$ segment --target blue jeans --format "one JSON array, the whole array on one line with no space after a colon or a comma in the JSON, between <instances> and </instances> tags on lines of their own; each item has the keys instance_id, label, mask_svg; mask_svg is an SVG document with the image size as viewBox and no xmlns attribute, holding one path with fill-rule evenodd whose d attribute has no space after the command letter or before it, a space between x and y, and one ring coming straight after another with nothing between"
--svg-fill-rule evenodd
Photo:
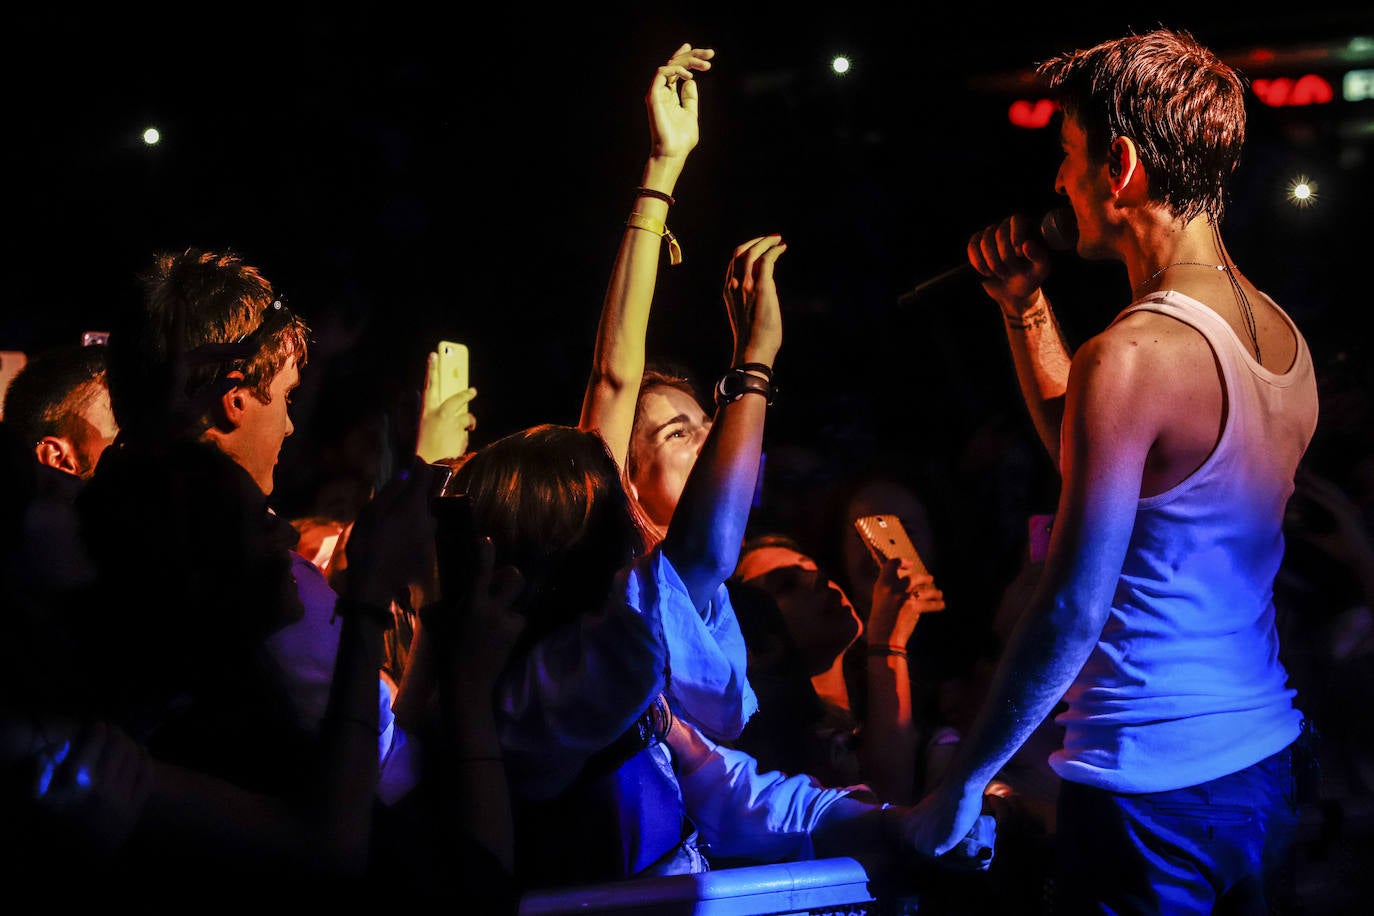
<instances>
[{"instance_id":1,"label":"blue jeans","mask_svg":"<svg viewBox=\"0 0 1374 916\"><path fill-rule=\"evenodd\" d=\"M1058 803L1053 913L1058 914L1267 914L1291 891L1291 857L1298 818L1292 746L1244 770L1188 788L1156 793L1120 794L1068 781L1062 782Z\"/></svg>"}]
</instances>

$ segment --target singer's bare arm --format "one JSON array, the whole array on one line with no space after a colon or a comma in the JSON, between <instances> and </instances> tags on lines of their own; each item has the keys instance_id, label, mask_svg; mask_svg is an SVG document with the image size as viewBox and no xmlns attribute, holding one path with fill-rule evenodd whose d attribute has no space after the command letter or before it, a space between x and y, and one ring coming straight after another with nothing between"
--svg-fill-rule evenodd
<instances>
[{"instance_id":1,"label":"singer's bare arm","mask_svg":"<svg viewBox=\"0 0 1374 916\"><path fill-rule=\"evenodd\" d=\"M645 340L649 313L664 243L655 233L626 226L607 287L598 329L592 368L584 398L579 428L598 431L623 471L625 465L645 359ZM698 93L692 71L707 71L715 51L683 43L665 65L658 68L644 100L649 113L651 151L641 176L640 186L671 196L689 154L698 142ZM669 203L646 194L635 198L633 211L669 226Z\"/></svg>"},{"instance_id":2,"label":"singer's bare arm","mask_svg":"<svg viewBox=\"0 0 1374 916\"><path fill-rule=\"evenodd\" d=\"M1188 381L1207 368L1202 348L1182 349L1187 332L1173 333L1161 322L1148 326L1143 323L1112 329L1087 341L1074 358L1074 376L1066 397L1063 482L1048 556L1035 592L1007 644L977 718L940 785L920 803L910 824L916 849L937 854L953 847L975 822L987 784L1046 717L1074 679L1101 636L1132 530L1148 454L1160 435L1178 426L1180 415L1196 408L1187 399ZM1173 475L1196 459L1200 446L1170 468Z\"/></svg>"},{"instance_id":3,"label":"singer's bare arm","mask_svg":"<svg viewBox=\"0 0 1374 916\"><path fill-rule=\"evenodd\" d=\"M1071 356L1042 285L1050 272L1049 251L1036 235L1036 227L1026 216L1016 215L974 234L967 245L970 263L983 277L983 289L997 302L1003 314L1009 344L1023 396L1038 433L1057 468L1060 464L1060 435Z\"/></svg>"}]
</instances>

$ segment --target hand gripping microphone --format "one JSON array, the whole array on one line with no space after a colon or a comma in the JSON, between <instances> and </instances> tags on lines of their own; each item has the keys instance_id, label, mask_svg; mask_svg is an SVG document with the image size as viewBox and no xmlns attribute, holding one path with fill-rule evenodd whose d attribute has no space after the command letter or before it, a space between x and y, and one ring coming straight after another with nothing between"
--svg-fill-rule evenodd
<instances>
[{"instance_id":1,"label":"hand gripping microphone","mask_svg":"<svg viewBox=\"0 0 1374 916\"><path fill-rule=\"evenodd\" d=\"M1077 225L1073 210L1065 205L1046 212L1039 224L1039 237L1051 250L1062 251L1074 250L1077 242ZM965 262L923 281L897 298L897 304L902 307L910 304L932 289L952 279L966 275L975 278L980 276L970 263Z\"/></svg>"}]
</instances>

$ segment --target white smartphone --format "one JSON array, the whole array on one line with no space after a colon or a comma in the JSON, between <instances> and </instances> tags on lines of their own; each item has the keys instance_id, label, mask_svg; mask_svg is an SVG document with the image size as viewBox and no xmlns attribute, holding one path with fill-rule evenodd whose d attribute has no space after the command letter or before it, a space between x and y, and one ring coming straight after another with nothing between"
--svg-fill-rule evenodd
<instances>
[{"instance_id":1,"label":"white smartphone","mask_svg":"<svg viewBox=\"0 0 1374 916\"><path fill-rule=\"evenodd\" d=\"M913 573L928 574L927 569L899 518L895 515L885 514L876 514L856 518L853 523L856 530L876 561L881 565L889 559L896 557L911 560Z\"/></svg>"},{"instance_id":2,"label":"white smartphone","mask_svg":"<svg viewBox=\"0 0 1374 916\"><path fill-rule=\"evenodd\" d=\"M437 350L439 365L439 393L441 402L469 387L469 351L467 346L461 343L443 340L439 342Z\"/></svg>"}]
</instances>

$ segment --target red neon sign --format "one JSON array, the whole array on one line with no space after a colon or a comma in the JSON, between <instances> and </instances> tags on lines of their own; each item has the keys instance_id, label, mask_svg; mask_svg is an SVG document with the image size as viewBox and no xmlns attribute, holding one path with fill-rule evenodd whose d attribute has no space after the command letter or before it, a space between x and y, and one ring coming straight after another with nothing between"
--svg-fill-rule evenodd
<instances>
[{"instance_id":1,"label":"red neon sign","mask_svg":"<svg viewBox=\"0 0 1374 916\"><path fill-rule=\"evenodd\" d=\"M1012 125L1023 128L1032 129L1044 128L1049 124L1057 107L1055 103L1048 99L1030 100L1018 99L1011 104L1008 110L1008 117Z\"/></svg>"},{"instance_id":2,"label":"red neon sign","mask_svg":"<svg viewBox=\"0 0 1374 916\"><path fill-rule=\"evenodd\" d=\"M1314 74L1306 74L1295 80L1285 77L1270 79L1255 79L1252 83L1252 89L1262 103L1271 107L1291 107L1330 103L1334 97L1334 92L1330 84L1323 78Z\"/></svg>"}]
</instances>

